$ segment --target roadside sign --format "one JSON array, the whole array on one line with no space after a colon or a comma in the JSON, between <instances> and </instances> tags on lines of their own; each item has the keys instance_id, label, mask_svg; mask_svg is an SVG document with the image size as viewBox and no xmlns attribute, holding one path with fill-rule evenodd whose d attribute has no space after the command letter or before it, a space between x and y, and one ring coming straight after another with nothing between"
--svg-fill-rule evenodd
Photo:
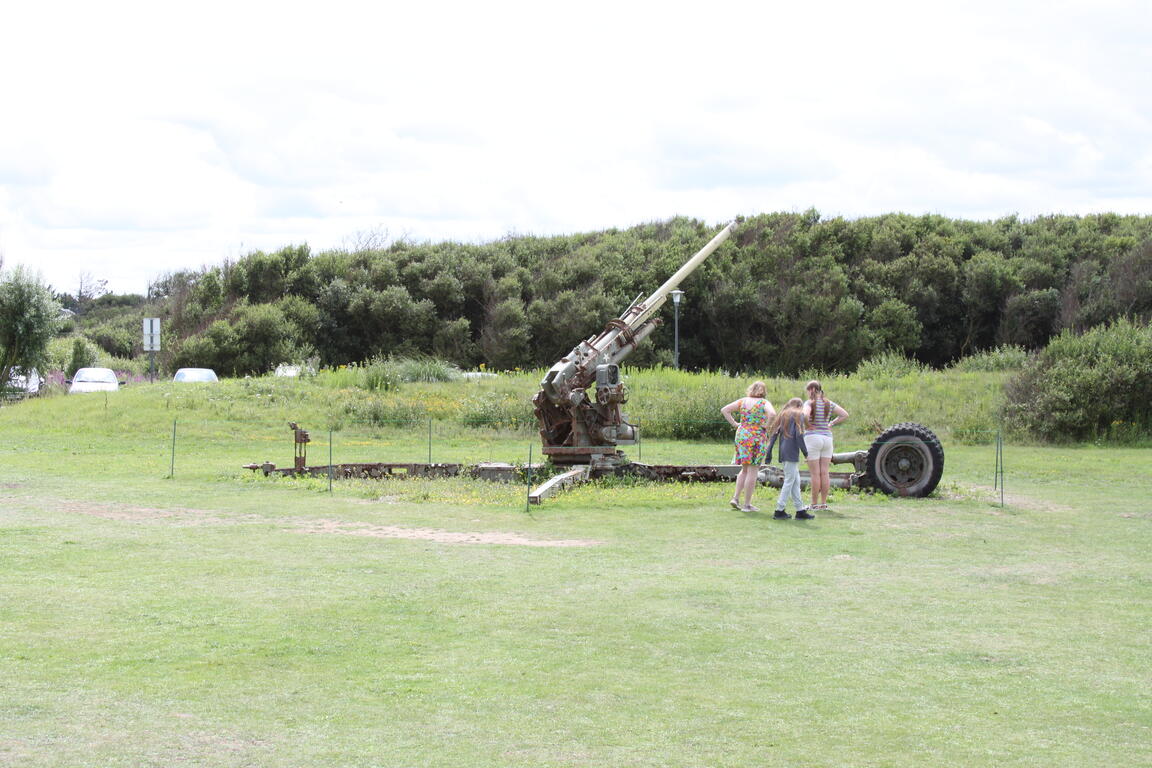
<instances>
[{"instance_id":1,"label":"roadside sign","mask_svg":"<svg viewBox=\"0 0 1152 768\"><path fill-rule=\"evenodd\" d=\"M160 351L161 338L160 325L160 318L143 318L143 351L147 351L151 352Z\"/></svg>"}]
</instances>

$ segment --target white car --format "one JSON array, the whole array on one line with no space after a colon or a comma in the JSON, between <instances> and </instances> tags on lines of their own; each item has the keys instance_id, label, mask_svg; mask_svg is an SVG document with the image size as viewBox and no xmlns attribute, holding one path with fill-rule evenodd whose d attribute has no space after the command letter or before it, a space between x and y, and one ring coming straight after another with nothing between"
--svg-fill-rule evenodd
<instances>
[{"instance_id":1,"label":"white car","mask_svg":"<svg viewBox=\"0 0 1152 768\"><path fill-rule=\"evenodd\" d=\"M278 377L298 377L302 375L315 375L317 370L312 366L306 365L282 363L277 366L274 371L274 375Z\"/></svg>"},{"instance_id":2,"label":"white car","mask_svg":"<svg viewBox=\"0 0 1152 768\"><path fill-rule=\"evenodd\" d=\"M91 367L93 368L80 368L70 381L69 394L97 392L104 391L117 391L123 382L118 381L114 370L107 368Z\"/></svg>"},{"instance_id":3,"label":"white car","mask_svg":"<svg viewBox=\"0 0 1152 768\"><path fill-rule=\"evenodd\" d=\"M173 382L218 382L218 378L214 370L205 368L181 368L175 374L173 378Z\"/></svg>"},{"instance_id":4,"label":"white car","mask_svg":"<svg viewBox=\"0 0 1152 768\"><path fill-rule=\"evenodd\" d=\"M26 372L20 368L12 368L11 375L8 386L10 390L28 395L33 395L38 393L43 382L43 379L34 367Z\"/></svg>"}]
</instances>

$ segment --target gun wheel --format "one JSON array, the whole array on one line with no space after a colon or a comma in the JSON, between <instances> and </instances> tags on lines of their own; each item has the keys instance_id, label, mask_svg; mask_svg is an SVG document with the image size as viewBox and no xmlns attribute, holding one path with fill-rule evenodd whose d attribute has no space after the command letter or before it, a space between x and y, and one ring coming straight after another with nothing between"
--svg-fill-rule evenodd
<instances>
[{"instance_id":1,"label":"gun wheel","mask_svg":"<svg viewBox=\"0 0 1152 768\"><path fill-rule=\"evenodd\" d=\"M936 435L926 427L915 423L905 423L893 426L884 431L872 444L868 450L866 462L866 474L872 485L891 495L918 497L928 496L937 487L943 471L944 457L943 449Z\"/></svg>"}]
</instances>

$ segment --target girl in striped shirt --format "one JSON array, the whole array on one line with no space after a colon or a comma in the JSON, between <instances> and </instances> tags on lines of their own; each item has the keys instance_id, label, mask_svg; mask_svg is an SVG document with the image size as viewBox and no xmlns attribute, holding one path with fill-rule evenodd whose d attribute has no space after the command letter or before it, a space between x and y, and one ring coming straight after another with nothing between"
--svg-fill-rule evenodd
<instances>
[{"instance_id":1,"label":"girl in striped shirt","mask_svg":"<svg viewBox=\"0 0 1152 768\"><path fill-rule=\"evenodd\" d=\"M803 405L806 428L804 438L811 481L812 499L811 510L826 510L830 483L830 467L833 450L832 427L846 420L849 415L846 410L826 397L820 382L814 379L805 386L809 398Z\"/></svg>"}]
</instances>

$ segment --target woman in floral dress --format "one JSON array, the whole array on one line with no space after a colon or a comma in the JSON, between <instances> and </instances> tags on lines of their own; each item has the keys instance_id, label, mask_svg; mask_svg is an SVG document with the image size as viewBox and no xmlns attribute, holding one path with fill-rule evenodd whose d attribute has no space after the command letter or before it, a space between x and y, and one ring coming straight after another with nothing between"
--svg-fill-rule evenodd
<instances>
[{"instance_id":1,"label":"woman in floral dress","mask_svg":"<svg viewBox=\"0 0 1152 768\"><path fill-rule=\"evenodd\" d=\"M766 387L763 381L755 381L748 388L746 396L723 407L721 412L725 419L736 429L735 438L736 455L734 463L742 466L737 477L733 498L729 501L732 508L749 512L759 511L750 503L758 481L758 471L764 460L769 428L776 415L774 408L766 398ZM739 422L734 415L739 414Z\"/></svg>"}]
</instances>

